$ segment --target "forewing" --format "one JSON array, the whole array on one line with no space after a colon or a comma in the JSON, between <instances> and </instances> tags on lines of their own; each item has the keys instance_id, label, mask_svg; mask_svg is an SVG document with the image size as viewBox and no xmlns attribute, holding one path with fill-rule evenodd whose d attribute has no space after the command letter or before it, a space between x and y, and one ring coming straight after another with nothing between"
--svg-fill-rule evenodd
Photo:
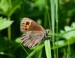
<instances>
[{"instance_id":1,"label":"forewing","mask_svg":"<svg viewBox=\"0 0 75 58\"><path fill-rule=\"evenodd\" d=\"M21 39L22 42L24 46L31 47L32 47L40 43L42 40L44 36L44 33L41 31L28 31L27 33L23 34L22 38Z\"/></svg>"}]
</instances>

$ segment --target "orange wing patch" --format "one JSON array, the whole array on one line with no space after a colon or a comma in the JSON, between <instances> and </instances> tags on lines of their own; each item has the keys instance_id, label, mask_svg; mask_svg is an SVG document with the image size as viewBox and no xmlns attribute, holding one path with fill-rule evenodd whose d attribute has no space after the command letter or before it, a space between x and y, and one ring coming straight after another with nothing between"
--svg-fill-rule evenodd
<instances>
[{"instance_id":1,"label":"orange wing patch","mask_svg":"<svg viewBox=\"0 0 75 58\"><path fill-rule=\"evenodd\" d=\"M29 30L29 29L31 22L27 21L26 22L24 26L25 27L25 31Z\"/></svg>"}]
</instances>

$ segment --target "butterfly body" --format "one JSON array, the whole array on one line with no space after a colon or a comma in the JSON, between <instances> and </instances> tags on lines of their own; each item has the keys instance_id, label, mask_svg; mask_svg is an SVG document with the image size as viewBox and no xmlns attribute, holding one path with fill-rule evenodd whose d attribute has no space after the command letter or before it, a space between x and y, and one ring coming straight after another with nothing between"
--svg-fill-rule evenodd
<instances>
[{"instance_id":1,"label":"butterfly body","mask_svg":"<svg viewBox=\"0 0 75 58\"><path fill-rule=\"evenodd\" d=\"M42 40L46 33L45 29L40 25L38 24L34 21L28 18L23 18L21 22L21 27L20 25L21 30L23 33L21 40L21 42L22 42L24 46L31 47L33 47L38 44L41 43Z\"/></svg>"}]
</instances>

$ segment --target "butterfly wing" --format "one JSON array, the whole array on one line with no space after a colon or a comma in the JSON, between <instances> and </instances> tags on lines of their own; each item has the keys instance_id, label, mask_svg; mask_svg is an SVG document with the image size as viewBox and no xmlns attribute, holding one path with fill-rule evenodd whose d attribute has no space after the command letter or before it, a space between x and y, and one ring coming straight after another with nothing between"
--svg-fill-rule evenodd
<instances>
[{"instance_id":1,"label":"butterfly wing","mask_svg":"<svg viewBox=\"0 0 75 58\"><path fill-rule=\"evenodd\" d=\"M21 40L21 42L22 42L24 46L31 47L32 47L40 43L42 40L46 32L44 28L40 25L36 23L36 22L29 18L23 18L21 22L20 29L21 27L21 30L23 33Z\"/></svg>"},{"instance_id":2,"label":"butterfly wing","mask_svg":"<svg viewBox=\"0 0 75 58\"><path fill-rule=\"evenodd\" d=\"M25 33L24 33L21 39L21 43L22 42L24 46L31 47L32 47L40 43L42 40L45 34L41 31L29 31Z\"/></svg>"}]
</instances>

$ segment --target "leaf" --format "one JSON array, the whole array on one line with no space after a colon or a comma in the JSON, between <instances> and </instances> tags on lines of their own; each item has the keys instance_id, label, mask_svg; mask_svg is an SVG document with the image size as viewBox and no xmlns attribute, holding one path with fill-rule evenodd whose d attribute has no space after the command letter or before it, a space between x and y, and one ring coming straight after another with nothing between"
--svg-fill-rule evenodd
<instances>
[{"instance_id":1,"label":"leaf","mask_svg":"<svg viewBox=\"0 0 75 58\"><path fill-rule=\"evenodd\" d=\"M65 26L65 31L67 31L71 30L71 27L67 26Z\"/></svg>"},{"instance_id":2,"label":"leaf","mask_svg":"<svg viewBox=\"0 0 75 58\"><path fill-rule=\"evenodd\" d=\"M67 41L63 40L59 40L61 41L55 42L55 48L58 48L69 45L67 43ZM58 44L57 45L57 43L58 43Z\"/></svg>"},{"instance_id":3,"label":"leaf","mask_svg":"<svg viewBox=\"0 0 75 58\"><path fill-rule=\"evenodd\" d=\"M57 42L55 42L56 48L58 47L59 48L60 47L67 46L69 43L70 45L75 43L75 22L73 23L72 23L71 27L67 26L66 25L64 29L66 30L61 30L60 34L58 35L61 37L66 39L67 40L62 40L58 41L58 45L56 44Z\"/></svg>"},{"instance_id":4,"label":"leaf","mask_svg":"<svg viewBox=\"0 0 75 58\"><path fill-rule=\"evenodd\" d=\"M14 0L16 1L10 0L0 0L0 14L6 15L7 16L11 16L19 7L20 9L20 5L22 4L22 1L20 0Z\"/></svg>"},{"instance_id":5,"label":"leaf","mask_svg":"<svg viewBox=\"0 0 75 58\"><path fill-rule=\"evenodd\" d=\"M10 6L8 2L6 1L8 0L1 0L0 3L0 8L2 11L3 12L7 12Z\"/></svg>"},{"instance_id":6,"label":"leaf","mask_svg":"<svg viewBox=\"0 0 75 58\"><path fill-rule=\"evenodd\" d=\"M74 28L75 28L75 22L73 22L71 26Z\"/></svg>"},{"instance_id":7,"label":"leaf","mask_svg":"<svg viewBox=\"0 0 75 58\"><path fill-rule=\"evenodd\" d=\"M6 18L4 18L0 17L0 31L10 26L13 22L14 21L6 20Z\"/></svg>"},{"instance_id":8,"label":"leaf","mask_svg":"<svg viewBox=\"0 0 75 58\"><path fill-rule=\"evenodd\" d=\"M62 37L68 40L72 38L73 37L75 37L75 30L71 30L73 31L69 31L65 33L64 31L65 34L62 35Z\"/></svg>"},{"instance_id":9,"label":"leaf","mask_svg":"<svg viewBox=\"0 0 75 58\"><path fill-rule=\"evenodd\" d=\"M71 38L67 41L65 40L61 40L57 42L56 40L55 44L55 48L52 47L52 49L61 48L65 46L68 46L68 41L70 45L75 43L75 37L73 37ZM57 45L57 43L58 43L58 44Z\"/></svg>"},{"instance_id":10,"label":"leaf","mask_svg":"<svg viewBox=\"0 0 75 58\"><path fill-rule=\"evenodd\" d=\"M65 26L65 31L63 30L61 30L61 34L63 34L61 36L66 39L68 40L72 38L73 37L75 37L75 23L72 23L71 27L67 26Z\"/></svg>"}]
</instances>

